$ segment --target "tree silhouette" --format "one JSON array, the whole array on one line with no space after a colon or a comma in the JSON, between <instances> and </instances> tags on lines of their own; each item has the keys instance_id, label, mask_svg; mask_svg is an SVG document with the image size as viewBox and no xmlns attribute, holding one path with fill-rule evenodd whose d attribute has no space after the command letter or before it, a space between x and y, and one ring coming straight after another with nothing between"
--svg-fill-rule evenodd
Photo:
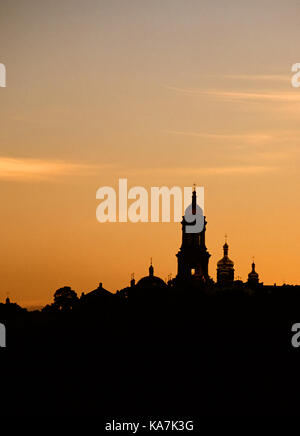
<instances>
[{"instance_id":1,"label":"tree silhouette","mask_svg":"<svg viewBox=\"0 0 300 436\"><path fill-rule=\"evenodd\" d=\"M69 287L65 286L57 290L54 294L54 307L59 310L62 311L67 311L71 310L74 306L74 305L78 300L78 298L76 292Z\"/></svg>"}]
</instances>

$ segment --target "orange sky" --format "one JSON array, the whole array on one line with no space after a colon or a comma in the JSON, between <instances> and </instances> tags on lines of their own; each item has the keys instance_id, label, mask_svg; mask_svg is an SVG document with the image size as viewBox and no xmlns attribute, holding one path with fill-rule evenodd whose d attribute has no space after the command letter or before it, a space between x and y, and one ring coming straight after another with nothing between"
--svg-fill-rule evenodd
<instances>
[{"instance_id":1,"label":"orange sky","mask_svg":"<svg viewBox=\"0 0 300 436\"><path fill-rule=\"evenodd\" d=\"M177 270L176 257L181 237L180 223L99 224L96 220L96 191L101 186L117 186L118 178L127 177L129 186L190 186L194 183L205 188L205 211L207 219L207 247L211 254L209 272L215 279L216 263L221 258L224 233L228 233L229 255L235 261L236 275L246 279L254 255L261 280L268 284L300 283L300 219L299 196L300 88L291 88L291 65L300 61L299 40L299 1L173 1L101 0L11 1L0 5L0 60L7 68L7 88L0 88L0 182L1 202L0 301L9 293L12 300L24 305L47 304L58 287L69 285L79 293L94 289L101 280L105 288L113 291L128 285L132 271L138 279L146 273L152 256L156 274L164 278Z\"/></svg>"}]
</instances>

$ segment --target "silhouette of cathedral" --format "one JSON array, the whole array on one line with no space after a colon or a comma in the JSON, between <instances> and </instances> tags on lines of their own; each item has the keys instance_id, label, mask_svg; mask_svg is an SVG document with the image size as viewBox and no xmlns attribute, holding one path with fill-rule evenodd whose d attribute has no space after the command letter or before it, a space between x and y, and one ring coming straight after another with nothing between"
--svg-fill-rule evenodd
<instances>
[{"instance_id":1,"label":"silhouette of cathedral","mask_svg":"<svg viewBox=\"0 0 300 436\"><path fill-rule=\"evenodd\" d=\"M154 275L154 269L151 258L148 276L142 277L136 284L133 273L131 279L130 286L116 292L126 297L131 296L143 295L148 291L163 290L177 288L196 288L209 291L234 288L253 289L264 286L259 281L259 276L255 269L255 265L253 261L252 265L252 269L248 276L247 282L243 283L239 277L235 280L234 273L234 262L228 257L229 246L227 242L227 235L225 235L225 242L223 246L223 257L217 263L217 280L216 282L209 276L208 267L211 255L208 251L206 246L205 239L207 221L205 216L203 228L199 233L187 233L186 228L188 224L184 215L181 222L182 230L182 240L181 245L177 254L177 276L173 279L169 278L167 283L161 278ZM196 188L194 188L192 194L192 200L191 204L193 216L196 214L197 200Z\"/></svg>"},{"instance_id":2,"label":"silhouette of cathedral","mask_svg":"<svg viewBox=\"0 0 300 436\"><path fill-rule=\"evenodd\" d=\"M223 249L223 256L217 263L217 278L216 282L210 277L208 268L211 255L208 251L206 245L205 238L207 222L205 215L203 218L203 226L201 231L197 233L189 233L186 231L187 225L191 225L194 223L187 222L184 215L181 222L182 232L181 245L176 255L177 259L177 273L176 277L172 279L170 275L166 281L154 274L154 267L151 259L148 274L140 279L136 282L134 274L131 275L130 285L120 290L114 294L104 288L101 282L96 290L85 293L84 291L78 299L76 292L72 291L70 287L66 286L56 291L53 305L45 305L45 310L62 307L70 307L79 303L84 307L88 307L97 306L105 301L111 301L111 297L118 296L128 298L137 298L147 296L158 298L175 289L185 291L188 289L192 289L214 294L215 292L235 290L242 290L243 292L250 293L257 290L272 292L280 287L275 285L265 285L259 281L259 276L255 269L254 259L246 282L243 282L238 276L235 280L234 262L228 257L229 247L226 234ZM195 186L192 193L191 211L193 215L196 215L196 207L202 211L197 204L197 196ZM297 287L297 285L282 285L286 287ZM5 304L9 305L10 301L8 297Z\"/></svg>"}]
</instances>

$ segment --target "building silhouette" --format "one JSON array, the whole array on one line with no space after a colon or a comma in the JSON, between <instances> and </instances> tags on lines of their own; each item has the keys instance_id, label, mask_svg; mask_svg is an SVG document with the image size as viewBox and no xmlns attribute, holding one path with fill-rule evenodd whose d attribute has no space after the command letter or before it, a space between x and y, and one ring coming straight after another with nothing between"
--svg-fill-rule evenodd
<instances>
[{"instance_id":1,"label":"building silhouette","mask_svg":"<svg viewBox=\"0 0 300 436\"><path fill-rule=\"evenodd\" d=\"M181 222L182 228L182 244L177 254L178 266L177 280L188 280L193 279L194 283L196 281L204 283L208 282L210 279L208 272L208 266L210 255L206 248L205 239L206 226L207 222L204 216L204 223L203 230L198 233L186 233L187 222L184 216ZM192 214L196 216L197 198L195 187L192 194Z\"/></svg>"},{"instance_id":2,"label":"building silhouette","mask_svg":"<svg viewBox=\"0 0 300 436\"><path fill-rule=\"evenodd\" d=\"M117 296L125 299L130 298L150 297L154 299L159 298L175 290L184 291L194 289L214 294L223 290L240 290L250 293L254 290L265 291L269 293L277 292L279 285L267 286L259 281L259 276L255 269L255 264L253 260L247 281L243 282L239 277L235 278L234 262L228 256L229 248L226 235L223 247L223 257L217 262L216 283L209 274L209 262L211 255L207 249L205 240L207 221L201 209L197 204L197 195L195 187L192 193L192 199L190 207L193 215L195 215L198 207L201 211L203 218L203 224L201 231L193 233L187 232L187 227L193 224L183 216L181 223L181 245L176 255L177 259L177 275L172 279L170 274L166 281L154 274L154 267L151 260L147 275L137 280L132 272L129 285L113 293L104 288L101 282L97 288L89 292L83 292L78 299L76 292L68 286L58 289L54 295L54 302L44 307L46 311L59 308L66 310L77 306L92 307L96 308L105 302L113 301L113 297ZM10 298L6 298L6 305L11 307ZM287 287L291 285L283 285Z\"/></svg>"},{"instance_id":3,"label":"building silhouette","mask_svg":"<svg viewBox=\"0 0 300 436\"><path fill-rule=\"evenodd\" d=\"M252 269L248 276L248 280L244 283L238 276L235 280L234 262L228 257L229 247L227 241L227 237L225 234L225 242L223 246L223 256L217 263L217 279L216 283L209 275L209 260L211 256L207 249L205 240L206 228L207 224L206 217L203 217L203 227L201 231L194 233L187 233L187 226L192 224L186 221L184 215L181 222L182 234L181 245L176 255L177 259L177 275L172 280L170 276L166 282L160 277L154 275L154 268L151 261L148 275L142 278L136 283L133 273L131 277L130 286L123 289L118 293L126 298L129 296L146 295L150 293L154 296L156 290L164 291L176 288L181 289L194 288L210 292L219 291L223 289L229 290L230 288L247 290L255 288L259 285L259 277L256 271L254 261L252 264ZM193 215L196 214L197 202L197 194L194 187L192 194L191 210Z\"/></svg>"}]
</instances>

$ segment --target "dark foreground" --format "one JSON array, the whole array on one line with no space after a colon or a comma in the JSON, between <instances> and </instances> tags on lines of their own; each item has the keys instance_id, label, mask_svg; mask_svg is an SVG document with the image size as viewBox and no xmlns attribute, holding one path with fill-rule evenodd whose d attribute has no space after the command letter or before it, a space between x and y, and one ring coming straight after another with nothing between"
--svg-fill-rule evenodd
<instances>
[{"instance_id":1,"label":"dark foreground","mask_svg":"<svg viewBox=\"0 0 300 436\"><path fill-rule=\"evenodd\" d=\"M104 421L110 418L121 419L143 417L157 417L161 419L187 418L196 420L204 416L298 415L300 410L299 380L300 366L300 349L291 346L291 326L300 320L300 300L297 295L264 296L222 295L209 296L187 291L162 300L155 298L130 301L104 301L100 304L62 313L27 313L5 319L7 330L7 347L0 350L1 368L1 415L44 416L99 415Z\"/></svg>"}]
</instances>

